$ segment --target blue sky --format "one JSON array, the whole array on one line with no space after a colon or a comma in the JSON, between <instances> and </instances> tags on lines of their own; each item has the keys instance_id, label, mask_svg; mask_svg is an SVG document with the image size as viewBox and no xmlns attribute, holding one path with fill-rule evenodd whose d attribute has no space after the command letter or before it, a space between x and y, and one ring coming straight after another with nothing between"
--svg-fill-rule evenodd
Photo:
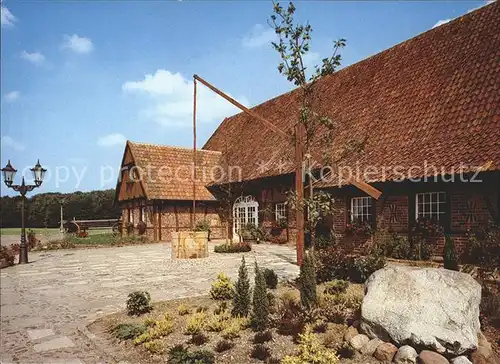
<instances>
[{"instance_id":1,"label":"blue sky","mask_svg":"<svg viewBox=\"0 0 500 364\"><path fill-rule=\"evenodd\" d=\"M7 0L2 2L1 153L2 167L9 159L18 170L34 165L38 158L49 171L48 180L35 192L89 190L115 187L115 172L119 167L126 139L137 141L190 147L192 143L192 75L196 73L248 106L255 105L290 89L290 85L276 70L279 59L270 46L273 34L266 22L272 10L271 1L177 1L151 2L145 1L27 2ZM314 29L310 62L328 55L333 39L347 38L347 46L342 53L344 66L349 65L430 29L437 24L456 17L485 4L485 1L361 2L309 2L297 2L297 18L302 21L309 20ZM200 86L198 102L198 140L201 147L223 118L238 112L235 108ZM1 194L12 194L2 183Z\"/></svg>"}]
</instances>

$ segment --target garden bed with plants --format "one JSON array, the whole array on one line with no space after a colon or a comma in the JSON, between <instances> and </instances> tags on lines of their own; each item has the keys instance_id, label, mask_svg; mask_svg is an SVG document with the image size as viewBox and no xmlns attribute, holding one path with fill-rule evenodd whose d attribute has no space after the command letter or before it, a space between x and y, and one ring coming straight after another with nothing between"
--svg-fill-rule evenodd
<instances>
[{"instance_id":1,"label":"garden bed with plants","mask_svg":"<svg viewBox=\"0 0 500 364\"><path fill-rule=\"evenodd\" d=\"M127 302L127 310L101 318L89 325L88 329L106 346L106 351L114 356L116 360L125 360L129 362L152 363L166 362L175 364L234 363L274 363L295 364L310 363L313 356L317 364L334 364L340 361L348 363L375 363L375 359L361 355L344 343L344 337L349 325L357 319L363 295L363 286L340 280L324 283L316 287L310 284L311 279L315 280L312 264L304 263L298 282L278 284L277 276L272 270L255 267L255 282L251 286L248 276L248 269L243 260L237 282L233 282L222 272L213 283L209 296L179 299L151 304L149 294L142 292L131 293Z\"/></svg>"}]
</instances>

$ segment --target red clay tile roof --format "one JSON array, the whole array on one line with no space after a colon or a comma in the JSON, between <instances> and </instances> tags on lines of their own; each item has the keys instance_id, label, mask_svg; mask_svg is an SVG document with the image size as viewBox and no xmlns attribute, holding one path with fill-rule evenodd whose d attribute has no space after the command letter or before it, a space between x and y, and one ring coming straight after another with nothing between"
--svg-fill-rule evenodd
<instances>
[{"instance_id":1,"label":"red clay tile roof","mask_svg":"<svg viewBox=\"0 0 500 364\"><path fill-rule=\"evenodd\" d=\"M348 139L368 137L364 151L347 159L344 164L354 167L358 163L361 168L371 165L376 167L400 165L405 168L415 165L423 167L425 160L449 174L463 162L471 169L493 160L492 170L500 170L500 2L492 4L428 31L369 58L341 70L318 81L316 91L321 103L321 110L339 125L333 145L316 147L317 152L330 148L333 152L336 146L343 146ZM279 159L284 155L293 160L293 146L289 140L270 130L263 124L243 112L224 120L203 148L223 151L224 155L230 156L231 164L242 167L244 179L252 179L292 172L293 165L279 165ZM297 119L298 105L297 99L298 91L294 90L256 106L252 110L272 122L284 131L290 131ZM380 171L365 179L366 183L397 178L390 170L384 178ZM435 174L415 171L414 177ZM260 163L270 162L267 168L258 168Z\"/></svg>"},{"instance_id":2,"label":"red clay tile roof","mask_svg":"<svg viewBox=\"0 0 500 364\"><path fill-rule=\"evenodd\" d=\"M192 177L193 149L156 145L143 143L139 143L128 141L127 145L130 149L136 165L142 172L141 178L145 187L147 199L182 200L193 200ZM203 201L215 200L214 196L209 192L205 186L212 183L212 177L211 168L219 164L221 156L220 152L204 150L197 150L197 158L196 199ZM151 171L149 177L147 170ZM202 173L205 169L206 173Z\"/></svg>"}]
</instances>

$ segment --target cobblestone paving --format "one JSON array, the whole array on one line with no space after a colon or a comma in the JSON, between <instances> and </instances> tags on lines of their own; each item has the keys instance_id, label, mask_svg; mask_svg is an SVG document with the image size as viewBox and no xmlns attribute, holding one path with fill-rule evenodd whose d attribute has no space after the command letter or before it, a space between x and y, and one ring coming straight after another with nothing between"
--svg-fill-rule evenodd
<instances>
[{"instance_id":1,"label":"cobblestone paving","mask_svg":"<svg viewBox=\"0 0 500 364\"><path fill-rule=\"evenodd\" d=\"M1 324L0 363L41 363L54 364L61 363L76 364L113 363L112 359L96 349L86 337L78 331L78 326L86 324L100 316L123 309L128 293L138 289L149 290L154 301L172 299L207 294L211 283L222 270L235 279L242 254L214 254L212 244L210 258L195 260L171 260L170 244L152 244L148 245L84 250L66 250L30 254L30 264L5 268L0 272L1 302ZM245 254L247 263L252 264L255 258L262 266L273 268L281 278L290 279L298 275L298 267L292 264L295 260L295 251L286 246L254 245L253 251Z\"/></svg>"}]
</instances>

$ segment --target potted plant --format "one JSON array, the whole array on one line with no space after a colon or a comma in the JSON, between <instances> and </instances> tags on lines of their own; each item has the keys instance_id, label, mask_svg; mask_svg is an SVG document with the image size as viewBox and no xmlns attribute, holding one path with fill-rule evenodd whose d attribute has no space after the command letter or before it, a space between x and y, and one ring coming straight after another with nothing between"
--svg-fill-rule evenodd
<instances>
[{"instance_id":1,"label":"potted plant","mask_svg":"<svg viewBox=\"0 0 500 364\"><path fill-rule=\"evenodd\" d=\"M208 241L210 241L210 237L211 231L210 224L208 220L200 220L202 221L198 221L195 227L194 231L203 231L208 232Z\"/></svg>"}]
</instances>

